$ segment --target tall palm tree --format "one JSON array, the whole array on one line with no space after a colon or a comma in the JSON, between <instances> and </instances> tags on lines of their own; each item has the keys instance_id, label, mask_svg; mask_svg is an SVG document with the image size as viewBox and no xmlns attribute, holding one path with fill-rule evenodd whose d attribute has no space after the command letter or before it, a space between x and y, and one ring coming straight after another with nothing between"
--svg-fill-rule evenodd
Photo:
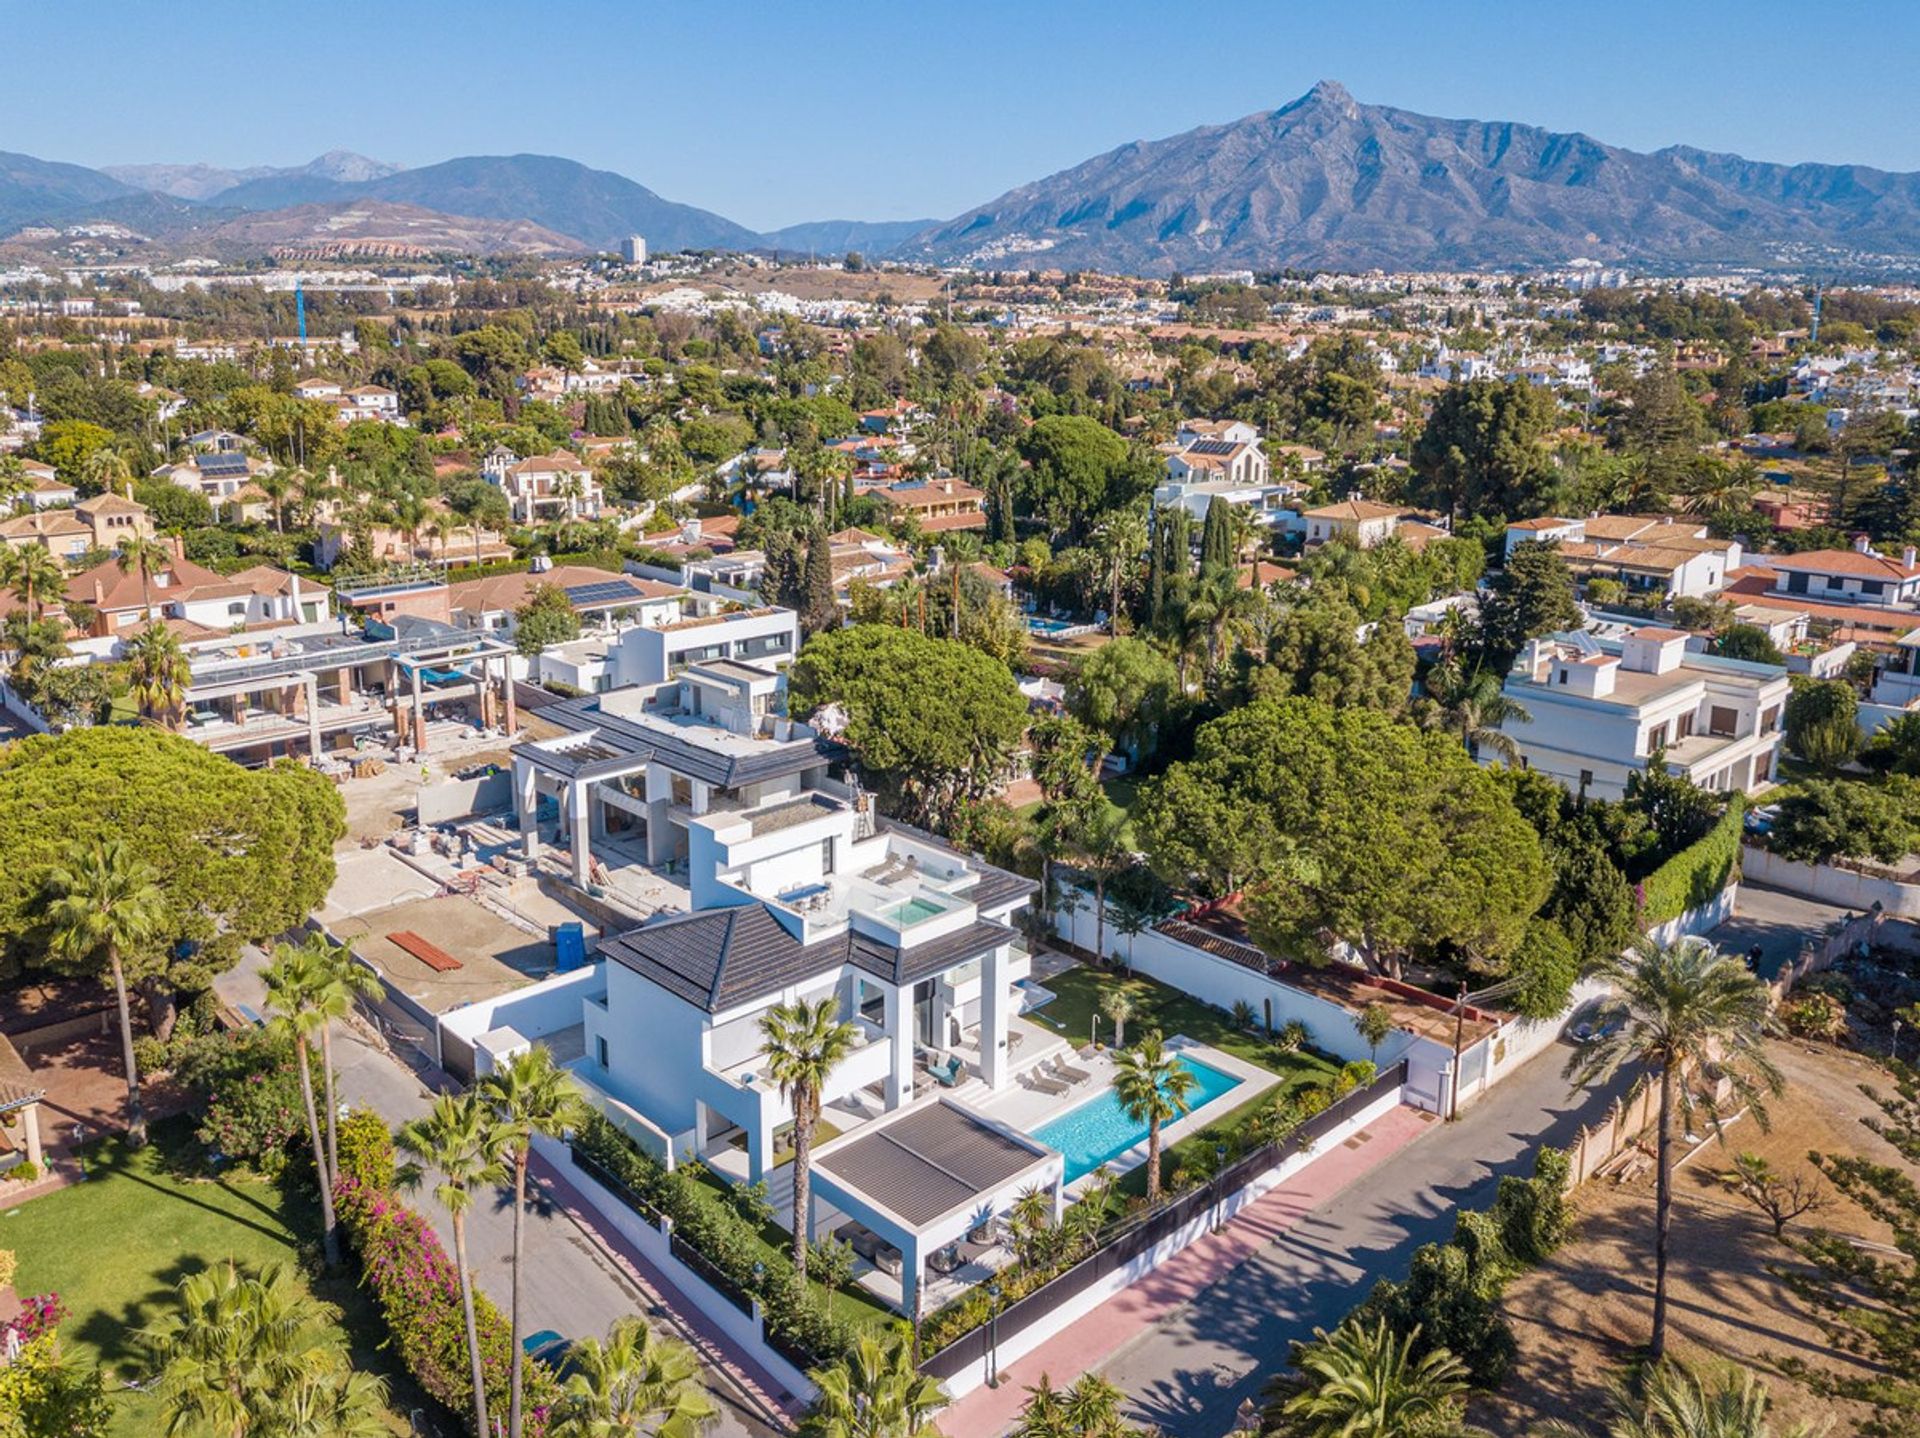
<instances>
[{"instance_id":1,"label":"tall palm tree","mask_svg":"<svg viewBox=\"0 0 1920 1438\"><path fill-rule=\"evenodd\" d=\"M939 1382L918 1372L913 1363L907 1338L900 1333L885 1339L868 1333L838 1362L808 1373L820 1394L801 1427L802 1438L910 1438L926 1429L931 1417L949 1401Z\"/></svg>"},{"instance_id":2,"label":"tall palm tree","mask_svg":"<svg viewBox=\"0 0 1920 1438\"><path fill-rule=\"evenodd\" d=\"M275 1026L293 1040L320 1201L325 1259L329 1270L339 1267L340 1247L322 1128L316 1109L310 1061L310 1040L326 1022L313 1001L322 980L318 959L311 949L282 943L275 948L273 960L262 973L266 991L266 1006L275 1016Z\"/></svg>"},{"instance_id":3,"label":"tall palm tree","mask_svg":"<svg viewBox=\"0 0 1920 1438\"><path fill-rule=\"evenodd\" d=\"M338 1181L337 1108L330 1039L334 1022L350 1016L358 998L378 998L383 991L375 973L355 962L350 949L332 944L321 934L310 932L300 945L305 961L311 966L311 982L307 996L308 1004L315 1012L322 1059L322 1077L325 1111L325 1172L329 1184Z\"/></svg>"},{"instance_id":4,"label":"tall palm tree","mask_svg":"<svg viewBox=\"0 0 1920 1438\"><path fill-rule=\"evenodd\" d=\"M1468 751L1490 750L1511 766L1519 762L1519 749L1503 725L1532 722L1530 712L1505 694L1501 677L1490 670L1476 669L1468 673L1451 659L1436 667L1427 687L1440 707L1439 719L1442 726L1459 735Z\"/></svg>"},{"instance_id":5,"label":"tall palm tree","mask_svg":"<svg viewBox=\"0 0 1920 1438\"><path fill-rule=\"evenodd\" d=\"M1609 1385L1605 1438L1814 1438L1824 1430L1807 1423L1795 1423L1776 1433L1769 1419L1772 1395L1751 1371L1726 1369L1709 1377L1670 1359L1646 1369L1637 1388L1617 1379ZM1541 1429L1538 1438L1582 1438L1582 1430L1570 1424L1552 1423Z\"/></svg>"},{"instance_id":6,"label":"tall palm tree","mask_svg":"<svg viewBox=\"0 0 1920 1438\"><path fill-rule=\"evenodd\" d=\"M802 1277L806 1272L809 1232L809 1203L812 1138L822 1105L822 1093L829 1076L850 1050L856 1033L853 1025L838 1019L838 1000L830 996L811 1003L801 1000L775 1006L760 1021L769 1073L778 1082L782 1097L791 1103L794 1116L793 1201L793 1262Z\"/></svg>"},{"instance_id":7,"label":"tall palm tree","mask_svg":"<svg viewBox=\"0 0 1920 1438\"><path fill-rule=\"evenodd\" d=\"M1436 1348L1415 1361L1411 1354L1420 1329L1399 1337L1382 1318L1371 1325L1357 1320L1346 1321L1332 1335L1316 1328L1314 1340L1296 1349L1297 1373L1275 1382L1267 1416L1268 1424L1298 1438L1440 1438L1474 1432L1460 1418L1469 1381L1467 1367L1446 1349Z\"/></svg>"},{"instance_id":8,"label":"tall palm tree","mask_svg":"<svg viewBox=\"0 0 1920 1438\"><path fill-rule=\"evenodd\" d=\"M1201 578L1196 584L1182 617L1184 648L1198 647L1204 653L1207 677L1217 679L1223 666L1251 630L1265 600L1256 590L1239 588L1236 574L1230 571Z\"/></svg>"},{"instance_id":9,"label":"tall palm tree","mask_svg":"<svg viewBox=\"0 0 1920 1438\"><path fill-rule=\"evenodd\" d=\"M1117 1049L1124 1049L1124 1035L1126 1022L1135 1014L1135 1003L1131 994L1124 988L1114 985L1103 989L1100 996L1099 1005L1101 1012L1114 1026L1113 1046Z\"/></svg>"},{"instance_id":10,"label":"tall palm tree","mask_svg":"<svg viewBox=\"0 0 1920 1438\"><path fill-rule=\"evenodd\" d=\"M1149 1208L1157 1204L1161 1195L1161 1126L1177 1119L1191 1110L1191 1096L1199 1081L1191 1069L1166 1053L1161 1032L1153 1029L1144 1035L1138 1047L1116 1057L1113 1089L1124 1111L1135 1122L1148 1125L1147 1198Z\"/></svg>"},{"instance_id":11,"label":"tall palm tree","mask_svg":"<svg viewBox=\"0 0 1920 1438\"><path fill-rule=\"evenodd\" d=\"M514 1202L509 1328L510 1332L510 1395L508 1438L522 1438L523 1355L521 1341L521 1294L527 1178L535 1136L558 1137L584 1117L586 1107L570 1074L556 1064L546 1046L536 1045L496 1068L478 1087L483 1100L492 1108L500 1154L511 1168Z\"/></svg>"},{"instance_id":12,"label":"tall palm tree","mask_svg":"<svg viewBox=\"0 0 1920 1438\"><path fill-rule=\"evenodd\" d=\"M3 551L7 556L5 574L9 587L32 615L39 616L49 603L65 595L65 575L58 560L46 549L38 545L28 545L15 548L9 546Z\"/></svg>"},{"instance_id":13,"label":"tall palm tree","mask_svg":"<svg viewBox=\"0 0 1920 1438\"><path fill-rule=\"evenodd\" d=\"M150 625L153 621L151 594L151 581L154 574L165 571L173 556L165 543L153 536L133 535L121 540L117 548L116 563L123 574L137 572L140 578L143 600L143 616Z\"/></svg>"},{"instance_id":14,"label":"tall palm tree","mask_svg":"<svg viewBox=\"0 0 1920 1438\"><path fill-rule=\"evenodd\" d=\"M1106 928L1106 890L1108 882L1133 860L1128 841L1131 816L1127 811L1106 801L1103 795L1087 808L1074 827L1072 846L1083 870L1093 879L1096 921L1095 955L1103 964L1108 958L1103 944Z\"/></svg>"},{"instance_id":15,"label":"tall palm tree","mask_svg":"<svg viewBox=\"0 0 1920 1438\"><path fill-rule=\"evenodd\" d=\"M157 939L164 899L154 869L136 858L119 839L107 839L72 846L64 865L51 871L46 880L46 916L53 952L67 963L85 965L103 964L114 985L126 1075L129 1142L137 1148L146 1142L146 1119L139 1089L125 973L125 958Z\"/></svg>"},{"instance_id":16,"label":"tall palm tree","mask_svg":"<svg viewBox=\"0 0 1920 1438\"><path fill-rule=\"evenodd\" d=\"M329 1310L302 1291L284 1267L270 1264L256 1276L246 1276L231 1261L225 1266L190 1275L177 1285L178 1308L143 1333L160 1373L158 1390L171 1434L208 1431L233 1438L278 1438L302 1431L337 1438L380 1432L367 1424L384 1403L384 1384L352 1376ZM323 1427L312 1423L330 1409L334 1421Z\"/></svg>"},{"instance_id":17,"label":"tall palm tree","mask_svg":"<svg viewBox=\"0 0 1920 1438\"><path fill-rule=\"evenodd\" d=\"M700 1365L691 1349L674 1339L658 1337L636 1316L617 1319L604 1342L587 1337L569 1355L576 1369L567 1380L550 1432L554 1438L621 1438L644 1431L660 1438L695 1438L717 1415L717 1408L699 1385Z\"/></svg>"},{"instance_id":18,"label":"tall palm tree","mask_svg":"<svg viewBox=\"0 0 1920 1438\"><path fill-rule=\"evenodd\" d=\"M89 456L82 467L83 479L99 493L123 492L131 498L133 473L124 455L109 447L103 447Z\"/></svg>"},{"instance_id":19,"label":"tall palm tree","mask_svg":"<svg viewBox=\"0 0 1920 1438\"><path fill-rule=\"evenodd\" d=\"M171 730L177 727L186 705L186 692L192 682L191 666L176 637L163 623L149 624L124 645L124 653L128 663L129 688L143 716Z\"/></svg>"},{"instance_id":20,"label":"tall palm tree","mask_svg":"<svg viewBox=\"0 0 1920 1438\"><path fill-rule=\"evenodd\" d=\"M476 1187L499 1185L507 1175L496 1151L491 1111L476 1092L459 1096L441 1094L428 1114L404 1125L396 1135L399 1147L439 1173L440 1181L434 1192L450 1216L464 1316L477 1434L490 1434L485 1381L468 1256L466 1219Z\"/></svg>"},{"instance_id":21,"label":"tall palm tree","mask_svg":"<svg viewBox=\"0 0 1920 1438\"><path fill-rule=\"evenodd\" d=\"M1723 954L1704 939L1688 936L1668 945L1646 938L1599 970L1615 991L1594 1016L1594 1025L1604 1037L1570 1059L1567 1072L1582 1085L1634 1061L1659 1074L1654 1306L1649 1354L1656 1361L1665 1355L1675 1121L1684 1118L1690 1126L1699 1107L1690 1082L1709 1063L1764 1128L1767 1118L1763 1096L1779 1094L1785 1081L1762 1047L1772 996L1740 959ZM1717 1134L1722 1120L1716 1105L1705 1105L1706 1120Z\"/></svg>"}]
</instances>

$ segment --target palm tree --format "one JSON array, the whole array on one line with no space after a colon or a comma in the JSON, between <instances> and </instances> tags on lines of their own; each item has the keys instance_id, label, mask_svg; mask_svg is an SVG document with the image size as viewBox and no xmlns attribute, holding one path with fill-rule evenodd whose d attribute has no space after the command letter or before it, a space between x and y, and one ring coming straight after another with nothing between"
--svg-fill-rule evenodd
<instances>
[{"instance_id":1,"label":"palm tree","mask_svg":"<svg viewBox=\"0 0 1920 1438\"><path fill-rule=\"evenodd\" d=\"M938 1381L917 1372L905 1335L882 1338L869 1332L861 1336L850 1351L834 1364L808 1373L820 1394L801 1427L803 1438L908 1438L925 1430L932 1415L947 1404L947 1396Z\"/></svg>"},{"instance_id":2,"label":"palm tree","mask_svg":"<svg viewBox=\"0 0 1920 1438\"><path fill-rule=\"evenodd\" d=\"M314 995L323 981L319 959L310 946L297 947L282 943L275 948L273 960L263 972L267 1008L276 1015L275 1027L293 1040L320 1198L325 1260L329 1270L339 1267L340 1247L322 1128L316 1109L310 1064L310 1039L327 1022L314 1003Z\"/></svg>"},{"instance_id":3,"label":"palm tree","mask_svg":"<svg viewBox=\"0 0 1920 1438\"><path fill-rule=\"evenodd\" d=\"M1095 957L1103 963L1108 959L1104 947L1106 925L1106 889L1108 882L1133 859L1128 842L1131 817L1127 811L1107 801L1097 790L1091 803L1069 809L1065 813L1068 823L1067 844L1094 885L1094 910L1096 917Z\"/></svg>"},{"instance_id":4,"label":"palm tree","mask_svg":"<svg viewBox=\"0 0 1920 1438\"><path fill-rule=\"evenodd\" d=\"M804 1000L775 1006L760 1020L769 1072L778 1083L782 1097L791 1103L794 1118L793 1197L793 1260L797 1271L805 1277L809 1234L809 1203L812 1137L822 1106L821 1094L830 1075L851 1049L855 1033L853 1025L838 1019L838 1000L832 996L810 1003Z\"/></svg>"},{"instance_id":5,"label":"palm tree","mask_svg":"<svg viewBox=\"0 0 1920 1438\"><path fill-rule=\"evenodd\" d=\"M1766 1053L1762 1043L1770 1009L1770 992L1740 959L1723 954L1704 939L1688 936L1668 945L1646 938L1599 970L1616 992L1595 1014L1594 1026L1604 1036L1569 1061L1568 1073L1584 1085L1632 1060L1659 1074L1654 1306L1649 1354L1657 1362L1665 1353L1674 1131L1677 1116L1691 1124L1697 1105L1690 1081L1708 1063L1763 1127L1768 1123L1762 1094L1779 1094L1785 1083ZM1716 1106L1706 1105L1707 1123L1718 1133L1722 1119Z\"/></svg>"},{"instance_id":6,"label":"palm tree","mask_svg":"<svg viewBox=\"0 0 1920 1438\"><path fill-rule=\"evenodd\" d=\"M190 1275L178 1284L179 1308L143 1333L160 1373L158 1389L171 1434L207 1430L234 1438L280 1438L303 1432L328 1438L355 1438L383 1431L370 1425L385 1403L385 1384L350 1372L330 1311L302 1291L284 1267L270 1264L255 1277L244 1276L231 1261L226 1266Z\"/></svg>"},{"instance_id":7,"label":"palm tree","mask_svg":"<svg viewBox=\"0 0 1920 1438\"><path fill-rule=\"evenodd\" d=\"M112 493L124 489L131 498L133 473L124 456L113 448L103 447L88 457L82 467L83 478L99 493Z\"/></svg>"},{"instance_id":8,"label":"palm tree","mask_svg":"<svg viewBox=\"0 0 1920 1438\"><path fill-rule=\"evenodd\" d=\"M404 1125L396 1135L399 1147L439 1173L441 1181L434 1192L450 1216L465 1322L477 1434L489 1434L485 1382L467 1249L466 1217L476 1186L501 1184L507 1176L495 1150L490 1109L472 1091L461 1097L441 1094L428 1114Z\"/></svg>"},{"instance_id":9,"label":"palm tree","mask_svg":"<svg viewBox=\"0 0 1920 1438\"><path fill-rule=\"evenodd\" d=\"M660 1438L695 1438L717 1415L718 1409L699 1386L700 1364L691 1349L673 1339L656 1337L637 1316L617 1319L604 1342L588 1337L573 1348L570 1359L577 1368L567 1381L550 1431L554 1438L623 1438L643 1430Z\"/></svg>"},{"instance_id":10,"label":"palm tree","mask_svg":"<svg viewBox=\"0 0 1920 1438\"><path fill-rule=\"evenodd\" d=\"M1100 995L1099 1005L1101 1012L1114 1026L1113 1045L1115 1049L1123 1049L1125 1023L1134 1016L1135 1008L1134 1000L1127 990L1116 985L1104 989Z\"/></svg>"},{"instance_id":11,"label":"palm tree","mask_svg":"<svg viewBox=\"0 0 1920 1438\"><path fill-rule=\"evenodd\" d=\"M143 617L151 624L153 620L151 597L151 577L166 569L172 557L166 545L154 536L132 535L121 540L117 548L116 563L123 574L137 572L140 578L143 598Z\"/></svg>"},{"instance_id":12,"label":"palm tree","mask_svg":"<svg viewBox=\"0 0 1920 1438\"><path fill-rule=\"evenodd\" d=\"M1196 585L1182 617L1183 628L1188 648L1197 643L1204 648L1207 676L1216 678L1233 651L1252 629L1253 622L1266 600L1252 588L1240 589L1235 572L1229 571L1202 578Z\"/></svg>"},{"instance_id":13,"label":"palm tree","mask_svg":"<svg viewBox=\"0 0 1920 1438\"><path fill-rule=\"evenodd\" d=\"M192 680L191 665L173 633L163 624L155 622L148 625L124 645L124 653L128 663L129 688L143 716L170 729L176 728L186 706L186 692Z\"/></svg>"},{"instance_id":14,"label":"palm tree","mask_svg":"<svg viewBox=\"0 0 1920 1438\"><path fill-rule=\"evenodd\" d=\"M1314 1340L1296 1349L1297 1374L1276 1381L1267 1414L1268 1424L1298 1438L1438 1438L1475 1432L1462 1423L1463 1396L1469 1386L1468 1368L1445 1348L1436 1348L1416 1360L1411 1356L1420 1328L1402 1337L1392 1332L1383 1318L1370 1326L1358 1320L1345 1321L1332 1335L1316 1328Z\"/></svg>"},{"instance_id":15,"label":"palm tree","mask_svg":"<svg viewBox=\"0 0 1920 1438\"><path fill-rule=\"evenodd\" d=\"M1823 1429L1797 1422L1776 1435L1768 1418L1772 1395L1751 1371L1726 1370L1709 1377L1671 1360L1649 1367L1641 1378L1639 1392L1618 1379L1609 1384L1606 1438L1815 1438ZM1570 1424L1554 1423L1541 1428L1539 1438L1582 1438L1582 1431Z\"/></svg>"},{"instance_id":16,"label":"palm tree","mask_svg":"<svg viewBox=\"0 0 1920 1438\"><path fill-rule=\"evenodd\" d=\"M1504 693L1502 678L1489 670L1478 669L1466 674L1453 659L1437 666L1428 683L1429 691L1440 706L1440 725L1457 734L1471 754L1483 749L1493 751L1511 767L1519 762L1519 748L1502 727L1508 724L1532 722L1527 710Z\"/></svg>"},{"instance_id":17,"label":"palm tree","mask_svg":"<svg viewBox=\"0 0 1920 1438\"><path fill-rule=\"evenodd\" d=\"M1127 939L1127 966L1130 974L1133 970L1133 940L1153 926L1158 916L1157 908L1150 893L1142 885L1122 883L1116 888L1113 906L1114 927Z\"/></svg>"},{"instance_id":18,"label":"palm tree","mask_svg":"<svg viewBox=\"0 0 1920 1438\"><path fill-rule=\"evenodd\" d=\"M254 476L253 481L267 498L271 509L276 533L284 533L286 504L288 498L295 488L297 471L274 469L264 471Z\"/></svg>"},{"instance_id":19,"label":"palm tree","mask_svg":"<svg viewBox=\"0 0 1920 1438\"><path fill-rule=\"evenodd\" d=\"M27 545L17 548L9 547L0 552L6 555L4 574L10 589L32 615L39 616L50 601L63 597L65 590L65 574L59 563L48 550L38 545Z\"/></svg>"},{"instance_id":20,"label":"palm tree","mask_svg":"<svg viewBox=\"0 0 1920 1438\"><path fill-rule=\"evenodd\" d=\"M1085 1374L1066 1390L1054 1389L1049 1375L1043 1373L1037 1383L1027 1390L1028 1398L1016 1427L1012 1431L1012 1438L1126 1438L1143 1433L1128 1426L1123 1414L1124 1394L1111 1382L1098 1374Z\"/></svg>"},{"instance_id":21,"label":"palm tree","mask_svg":"<svg viewBox=\"0 0 1920 1438\"><path fill-rule=\"evenodd\" d=\"M479 1093L492 1108L500 1154L511 1166L514 1200L509 1328L510 1332L510 1396L508 1438L522 1438L523 1352L521 1342L521 1281L527 1177L535 1136L558 1137L584 1117L584 1103L571 1076L556 1064L546 1046L535 1046L509 1059L481 1082Z\"/></svg>"},{"instance_id":22,"label":"palm tree","mask_svg":"<svg viewBox=\"0 0 1920 1438\"><path fill-rule=\"evenodd\" d=\"M346 1018L353 1012L357 998L378 999L384 990L374 972L356 962L350 949L329 943L323 934L310 933L300 946L313 971L308 1003L318 1016L317 1031L320 1040L325 1121L326 1176L330 1184L338 1181L337 1114L334 1070L331 1053L332 1022Z\"/></svg>"},{"instance_id":23,"label":"palm tree","mask_svg":"<svg viewBox=\"0 0 1920 1438\"><path fill-rule=\"evenodd\" d=\"M127 1096L129 1142L137 1148L146 1142L146 1122L134 1052L124 960L154 939L162 919L163 898L154 869L136 858L118 838L72 846L65 865L48 873L46 915L54 954L69 963L90 965L103 962L113 981L120 1025Z\"/></svg>"},{"instance_id":24,"label":"palm tree","mask_svg":"<svg viewBox=\"0 0 1920 1438\"><path fill-rule=\"evenodd\" d=\"M1116 1059L1113 1088L1125 1113L1136 1123L1146 1123L1148 1130L1147 1201L1150 1208L1158 1203L1161 1192L1161 1126L1191 1111L1191 1095L1198 1081L1191 1068L1166 1054L1160 1030L1149 1031L1136 1049L1120 1053Z\"/></svg>"}]
</instances>

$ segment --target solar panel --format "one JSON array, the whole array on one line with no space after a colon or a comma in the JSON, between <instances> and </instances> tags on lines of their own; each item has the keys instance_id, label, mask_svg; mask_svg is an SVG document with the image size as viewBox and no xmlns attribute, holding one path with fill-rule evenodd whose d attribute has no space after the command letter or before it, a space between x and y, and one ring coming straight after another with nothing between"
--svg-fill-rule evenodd
<instances>
[{"instance_id":1,"label":"solar panel","mask_svg":"<svg viewBox=\"0 0 1920 1438\"><path fill-rule=\"evenodd\" d=\"M625 599L637 598L631 585L623 581L608 581L591 583L570 587L564 591L570 601L575 604L592 604Z\"/></svg>"},{"instance_id":2,"label":"solar panel","mask_svg":"<svg viewBox=\"0 0 1920 1438\"><path fill-rule=\"evenodd\" d=\"M202 475L210 477L226 477L245 476L250 472L246 455L229 453L201 455L197 461L197 467Z\"/></svg>"},{"instance_id":3,"label":"solar panel","mask_svg":"<svg viewBox=\"0 0 1920 1438\"><path fill-rule=\"evenodd\" d=\"M1205 455L1226 455L1232 453L1238 446L1232 442L1215 439L1202 439L1193 442L1187 446L1188 452Z\"/></svg>"}]
</instances>

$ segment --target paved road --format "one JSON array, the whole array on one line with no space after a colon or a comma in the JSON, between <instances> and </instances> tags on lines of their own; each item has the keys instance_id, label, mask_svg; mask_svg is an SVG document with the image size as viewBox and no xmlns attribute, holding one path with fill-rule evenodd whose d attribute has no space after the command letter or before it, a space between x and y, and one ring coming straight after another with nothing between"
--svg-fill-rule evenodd
<instances>
[{"instance_id":1,"label":"paved road","mask_svg":"<svg viewBox=\"0 0 1920 1438\"><path fill-rule=\"evenodd\" d=\"M1743 882L1737 896L1734 915L1706 936L1722 950L1743 955L1757 945L1763 951L1756 971L1769 980L1797 956L1803 943L1823 934L1827 928L1856 911Z\"/></svg>"},{"instance_id":2,"label":"paved road","mask_svg":"<svg viewBox=\"0 0 1920 1438\"><path fill-rule=\"evenodd\" d=\"M1158 1425L1173 1438L1215 1438L1231 1429L1237 1407L1288 1361L1290 1341L1336 1325L1381 1276L1403 1276L1415 1247L1450 1236L1456 1208L1486 1208L1502 1174L1527 1172L1538 1143L1567 1143L1581 1123L1597 1116L1611 1099L1614 1087L1574 1094L1561 1074L1568 1048L1552 1045L1449 1125L1437 1124L1376 1171L1344 1191L1103 1365L1104 1374L1129 1394L1136 1419Z\"/></svg>"},{"instance_id":3,"label":"paved road","mask_svg":"<svg viewBox=\"0 0 1920 1438\"><path fill-rule=\"evenodd\" d=\"M525 1237L526 1260L522 1278L523 1335L549 1328L571 1338L603 1335L616 1318L637 1313L668 1332L676 1331L673 1319L650 1294L635 1286L560 1209L538 1196L527 1214ZM353 1028L342 1025L334 1041L339 1096L347 1103L374 1108L395 1125L428 1111L432 1096L412 1072ZM504 1193L498 1202L477 1201L468 1219L469 1260L481 1288L505 1313L511 1284L511 1202ZM708 1392L722 1414L710 1432L723 1438L772 1438L774 1432L726 1381L708 1369ZM221 977L218 987L229 1003L246 1002L259 1013L262 995L252 970L259 958L251 954L241 968ZM432 1194L430 1177L408 1201L428 1217L451 1250L451 1226L445 1211Z\"/></svg>"}]
</instances>

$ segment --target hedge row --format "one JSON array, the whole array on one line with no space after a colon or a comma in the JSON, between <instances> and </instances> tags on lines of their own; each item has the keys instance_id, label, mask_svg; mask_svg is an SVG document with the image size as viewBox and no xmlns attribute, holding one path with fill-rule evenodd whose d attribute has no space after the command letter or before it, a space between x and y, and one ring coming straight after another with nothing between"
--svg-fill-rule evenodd
<instances>
[{"instance_id":1,"label":"hedge row","mask_svg":"<svg viewBox=\"0 0 1920 1438\"><path fill-rule=\"evenodd\" d=\"M1643 920L1648 926L1663 923L1714 899L1737 875L1744 824L1744 795L1733 794L1724 813L1706 835L1664 862L1640 884Z\"/></svg>"},{"instance_id":2,"label":"hedge row","mask_svg":"<svg viewBox=\"0 0 1920 1438\"><path fill-rule=\"evenodd\" d=\"M851 1351L856 1335L851 1325L834 1314L822 1290L801 1277L789 1259L770 1255L758 1236L765 1198L758 1186L732 1190L724 1197L704 1187L684 1169L669 1170L657 1158L641 1150L603 1115L594 1114L574 1132L570 1144L613 1176L648 1210L645 1217L667 1216L672 1222L675 1236L708 1261L742 1295L758 1298L768 1333L825 1364Z\"/></svg>"},{"instance_id":3,"label":"hedge row","mask_svg":"<svg viewBox=\"0 0 1920 1438\"><path fill-rule=\"evenodd\" d=\"M426 1220L394 1196L395 1168L391 1135L378 1116L360 1110L348 1119L339 1132L340 1174L334 1190L337 1213L362 1269L362 1284L372 1292L390 1332L392 1348L420 1388L470 1425L472 1412L471 1370L457 1267ZM508 1411L512 1342L507 1320L483 1293L475 1291L475 1311L490 1413ZM559 1396L556 1382L545 1366L529 1362L524 1366L523 1395L527 1433L538 1438L546 1432L547 1411Z\"/></svg>"}]
</instances>

